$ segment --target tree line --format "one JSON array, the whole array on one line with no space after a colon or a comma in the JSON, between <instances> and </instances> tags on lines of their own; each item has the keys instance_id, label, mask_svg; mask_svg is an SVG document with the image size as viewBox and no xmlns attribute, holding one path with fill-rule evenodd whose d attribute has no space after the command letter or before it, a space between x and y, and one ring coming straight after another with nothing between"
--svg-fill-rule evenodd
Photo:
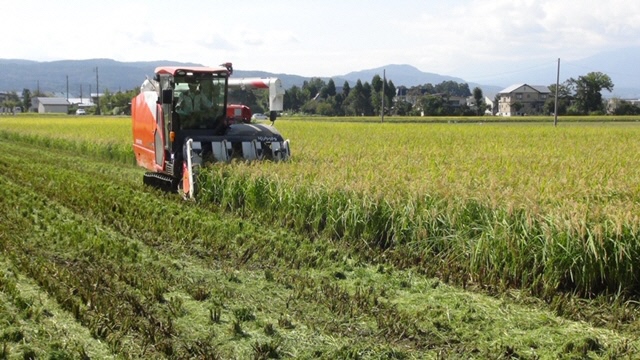
<instances>
[{"instance_id":1,"label":"tree line","mask_svg":"<svg viewBox=\"0 0 640 360\"><path fill-rule=\"evenodd\" d=\"M470 107L466 104L449 100L453 97L459 97L466 98L472 95L467 84L450 81L445 81L437 85L427 84L406 89L405 97L396 97L397 89L393 82L382 78L375 74L370 83L358 80L353 88L346 80L338 92L332 78L326 82L319 78L313 78L303 83L302 87L294 86L285 92L284 101L285 110L296 113L312 114L326 116L369 116L382 114L403 116L422 115L474 115L484 112L485 107L482 92L479 88L474 89L474 106ZM409 102L408 97L416 100Z\"/></svg>"},{"instance_id":2,"label":"tree line","mask_svg":"<svg viewBox=\"0 0 640 360\"><path fill-rule=\"evenodd\" d=\"M337 88L333 79L326 81L320 78L312 78L299 87L295 85L285 91L284 100L285 112L325 116L370 116L382 114L404 116L466 116L483 115L486 110L491 110L485 102L482 90L477 87L471 91L467 83L460 83L453 81L444 81L438 85L427 84L406 88L402 87L403 96L396 96L397 89L391 80L384 79L375 74L370 83L358 80L353 88L346 80L341 89ZM591 72L586 75L568 79L557 86L553 84L548 86L550 93L542 108L543 114L553 114L555 110L555 95L558 90L558 115L579 115L612 113L618 115L640 115L640 107L624 100L612 99L613 107L608 108L608 103L602 96L602 90L613 91L614 84L609 76L600 72ZM129 114L131 99L139 93L139 88L126 91L110 92L107 88L100 98L100 113L112 115ZM249 106L253 113L268 112L268 92L248 89L229 89L229 103L239 103ZM0 106L6 109L21 107L24 112L31 108L33 98L47 96L37 91L32 92L24 88L21 99L15 92L9 92ZM499 95L495 96L494 107L498 107ZM88 108L89 113L96 113L97 108ZM471 101L468 105L466 99L470 97ZM75 107L71 107L70 112L75 111Z\"/></svg>"},{"instance_id":3,"label":"tree line","mask_svg":"<svg viewBox=\"0 0 640 360\"><path fill-rule=\"evenodd\" d=\"M614 84L609 76L601 72L590 72L585 75L574 78L569 78L562 83L549 85L550 96L546 101L544 105L544 112L552 115L555 111L555 106L556 102L555 98L557 90L558 103L557 110L558 115L601 115L609 113L616 115L640 115L640 108L629 101L613 98L611 102L605 100L602 95L602 90L613 91Z\"/></svg>"},{"instance_id":4,"label":"tree line","mask_svg":"<svg viewBox=\"0 0 640 360\"><path fill-rule=\"evenodd\" d=\"M284 106L286 110L295 113L313 114L325 116L363 116L380 115L383 110L385 114L391 113L396 92L396 88L392 81L386 79L382 79L378 74L372 78L371 83L358 80L352 88L346 80L339 92L332 78L326 82L319 78L313 78L303 83L302 87L294 86L284 92ZM381 108L384 102L384 109Z\"/></svg>"}]
</instances>

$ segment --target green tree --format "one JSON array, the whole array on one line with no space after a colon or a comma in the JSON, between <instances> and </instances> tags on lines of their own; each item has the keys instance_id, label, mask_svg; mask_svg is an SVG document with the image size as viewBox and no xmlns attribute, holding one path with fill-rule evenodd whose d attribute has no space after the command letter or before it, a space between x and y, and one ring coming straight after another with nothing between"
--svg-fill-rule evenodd
<instances>
[{"instance_id":1,"label":"green tree","mask_svg":"<svg viewBox=\"0 0 640 360\"><path fill-rule=\"evenodd\" d=\"M447 110L446 109L446 100L442 96L438 95L427 94L421 98L420 103L423 112L425 116L433 116L446 115Z\"/></svg>"},{"instance_id":2,"label":"green tree","mask_svg":"<svg viewBox=\"0 0 640 360\"><path fill-rule=\"evenodd\" d=\"M586 75L580 76L576 79L572 78L568 80L575 88L575 93L576 107L584 114L588 114L594 112L604 112L604 106L601 92L604 88L609 91L613 91L614 84L609 76L600 72L591 72Z\"/></svg>"},{"instance_id":3,"label":"green tree","mask_svg":"<svg viewBox=\"0 0 640 360\"><path fill-rule=\"evenodd\" d=\"M6 94L6 98L11 101L19 103L20 102L20 98L19 97L15 91L11 91Z\"/></svg>"},{"instance_id":4,"label":"green tree","mask_svg":"<svg viewBox=\"0 0 640 360\"><path fill-rule=\"evenodd\" d=\"M108 114L111 106L110 103L113 96L113 93L107 88L105 88L99 100L99 105L96 109L96 114L98 115L102 114L103 115Z\"/></svg>"},{"instance_id":5,"label":"green tree","mask_svg":"<svg viewBox=\"0 0 640 360\"><path fill-rule=\"evenodd\" d=\"M484 111L486 107L485 105L484 96L482 91L483 90L476 86L473 90L474 105L475 107L476 115L480 116L484 114Z\"/></svg>"},{"instance_id":6,"label":"green tree","mask_svg":"<svg viewBox=\"0 0 640 360\"><path fill-rule=\"evenodd\" d=\"M396 115L402 116L409 115L411 114L413 106L412 104L408 102L403 100L400 100L395 102L393 112Z\"/></svg>"},{"instance_id":7,"label":"green tree","mask_svg":"<svg viewBox=\"0 0 640 360\"><path fill-rule=\"evenodd\" d=\"M443 93L454 96L467 97L471 96L471 92L469 89L468 84L464 83L458 83L454 81L444 81L434 87L435 93Z\"/></svg>"},{"instance_id":8,"label":"green tree","mask_svg":"<svg viewBox=\"0 0 640 360\"><path fill-rule=\"evenodd\" d=\"M396 93L396 89L394 83L390 80L388 80L385 85L384 89L385 89L384 93L385 97L385 106L387 110L395 106L394 104L394 100Z\"/></svg>"},{"instance_id":9,"label":"green tree","mask_svg":"<svg viewBox=\"0 0 640 360\"><path fill-rule=\"evenodd\" d=\"M345 81L343 85L342 93L345 99L347 98L349 94L351 89L349 84L348 81Z\"/></svg>"},{"instance_id":10,"label":"green tree","mask_svg":"<svg viewBox=\"0 0 640 360\"><path fill-rule=\"evenodd\" d=\"M302 88L302 90L305 94L307 101L315 98L319 94L321 89L326 86L325 82L319 78L312 78L308 81L304 81Z\"/></svg>"},{"instance_id":11,"label":"green tree","mask_svg":"<svg viewBox=\"0 0 640 360\"><path fill-rule=\"evenodd\" d=\"M343 108L345 112L345 114L358 116L365 115L366 107L365 101L368 101L364 86L360 80L358 80L355 85L351 90L350 88L349 94L343 104Z\"/></svg>"},{"instance_id":12,"label":"green tree","mask_svg":"<svg viewBox=\"0 0 640 360\"><path fill-rule=\"evenodd\" d=\"M383 82L380 76L376 74L373 77L371 83L371 90L370 101L373 114L381 114L381 101Z\"/></svg>"},{"instance_id":13,"label":"green tree","mask_svg":"<svg viewBox=\"0 0 640 360\"><path fill-rule=\"evenodd\" d=\"M50 97L50 95L43 92L39 90L34 90L32 94L32 98L41 97Z\"/></svg>"},{"instance_id":14,"label":"green tree","mask_svg":"<svg viewBox=\"0 0 640 360\"><path fill-rule=\"evenodd\" d=\"M0 107L4 108L3 111L6 112L15 114L14 109L19 103L13 100L7 99L5 99L0 105Z\"/></svg>"},{"instance_id":15,"label":"green tree","mask_svg":"<svg viewBox=\"0 0 640 360\"><path fill-rule=\"evenodd\" d=\"M330 97L330 98L326 100L320 101L316 108L316 113L323 116L335 116L337 115L336 108L335 99L334 97Z\"/></svg>"},{"instance_id":16,"label":"green tree","mask_svg":"<svg viewBox=\"0 0 640 360\"><path fill-rule=\"evenodd\" d=\"M320 93L320 97L324 99L335 96L336 94L336 88L333 79L330 79L325 86L322 87Z\"/></svg>"},{"instance_id":17,"label":"green tree","mask_svg":"<svg viewBox=\"0 0 640 360\"><path fill-rule=\"evenodd\" d=\"M613 99L613 115L640 115L640 107L628 101L623 100L619 99Z\"/></svg>"},{"instance_id":18,"label":"green tree","mask_svg":"<svg viewBox=\"0 0 640 360\"><path fill-rule=\"evenodd\" d=\"M436 92L434 86L431 84L425 84L425 85L410 87L412 88L407 89L407 94L408 96L417 97L415 98L420 97L424 95L425 94L435 94Z\"/></svg>"},{"instance_id":19,"label":"green tree","mask_svg":"<svg viewBox=\"0 0 640 360\"><path fill-rule=\"evenodd\" d=\"M19 97L15 91L11 91L6 94L6 98L5 99L0 106L6 109L4 110L6 111L15 114L15 108L21 104Z\"/></svg>"},{"instance_id":20,"label":"green tree","mask_svg":"<svg viewBox=\"0 0 640 360\"><path fill-rule=\"evenodd\" d=\"M28 112L32 105L31 91L29 89L25 88L24 87L22 94L22 111L24 112Z\"/></svg>"},{"instance_id":21,"label":"green tree","mask_svg":"<svg viewBox=\"0 0 640 360\"><path fill-rule=\"evenodd\" d=\"M362 103L364 109L363 113L365 114L363 115L369 116L374 115L374 111L373 104L371 100L373 91L373 89L370 83L366 82L363 85L363 89L360 100Z\"/></svg>"},{"instance_id":22,"label":"green tree","mask_svg":"<svg viewBox=\"0 0 640 360\"><path fill-rule=\"evenodd\" d=\"M558 85L558 115L565 115L572 99L573 98L572 93L573 92L572 85L567 81ZM552 84L548 86L550 91L549 98L545 101L544 108L544 112L548 114L552 114L555 110L555 106L556 84Z\"/></svg>"},{"instance_id":23,"label":"green tree","mask_svg":"<svg viewBox=\"0 0 640 360\"><path fill-rule=\"evenodd\" d=\"M300 87L294 85L290 89L286 90L283 100L283 105L285 109L289 109L293 112L299 112L300 110L307 100L304 95Z\"/></svg>"},{"instance_id":24,"label":"green tree","mask_svg":"<svg viewBox=\"0 0 640 360\"><path fill-rule=\"evenodd\" d=\"M104 114L121 115L130 114L130 103L133 97L134 97L140 92L139 88L135 88L127 91L119 91L115 93L112 93L106 90L101 99L100 106L101 104L101 113Z\"/></svg>"},{"instance_id":25,"label":"green tree","mask_svg":"<svg viewBox=\"0 0 640 360\"><path fill-rule=\"evenodd\" d=\"M372 77L371 86L372 90L371 97L372 110L374 114L381 114L382 97L384 96L385 111L392 107L394 97L396 91L395 87L392 82L389 82L385 79L383 79L377 74ZM382 93L384 88L384 94Z\"/></svg>"},{"instance_id":26,"label":"green tree","mask_svg":"<svg viewBox=\"0 0 640 360\"><path fill-rule=\"evenodd\" d=\"M316 114L319 106L320 102L313 99L311 99L303 104L301 108L301 112L308 114Z\"/></svg>"},{"instance_id":27,"label":"green tree","mask_svg":"<svg viewBox=\"0 0 640 360\"><path fill-rule=\"evenodd\" d=\"M383 83L382 78L378 75L377 74L373 76L371 83L372 86L374 91L379 92L383 89L382 88Z\"/></svg>"},{"instance_id":28,"label":"green tree","mask_svg":"<svg viewBox=\"0 0 640 360\"><path fill-rule=\"evenodd\" d=\"M343 105L345 98L345 97L342 93L338 93L333 98L334 102L333 100L334 111L336 116L344 116Z\"/></svg>"}]
</instances>

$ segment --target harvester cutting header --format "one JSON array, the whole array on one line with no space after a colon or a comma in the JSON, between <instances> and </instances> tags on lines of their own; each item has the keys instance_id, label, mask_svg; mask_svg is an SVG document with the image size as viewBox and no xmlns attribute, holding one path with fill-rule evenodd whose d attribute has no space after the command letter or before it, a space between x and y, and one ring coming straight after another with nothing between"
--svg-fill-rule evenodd
<instances>
[{"instance_id":1,"label":"harvester cutting header","mask_svg":"<svg viewBox=\"0 0 640 360\"><path fill-rule=\"evenodd\" d=\"M269 159L275 161L289 160L290 154L289 144L273 126L278 111L282 111L282 97L284 93L278 79L271 79L267 82L256 79L229 80L233 66L227 62L219 67L159 67L155 69L155 78L143 81L140 93L132 101L133 147L138 165L150 170L144 176L144 183L171 191L181 191L185 196L193 198L197 189L196 180L197 170L206 162L228 162L235 157L247 160L260 160ZM238 123L227 115L227 96L229 85L245 87L269 88L271 125Z\"/></svg>"}]
</instances>

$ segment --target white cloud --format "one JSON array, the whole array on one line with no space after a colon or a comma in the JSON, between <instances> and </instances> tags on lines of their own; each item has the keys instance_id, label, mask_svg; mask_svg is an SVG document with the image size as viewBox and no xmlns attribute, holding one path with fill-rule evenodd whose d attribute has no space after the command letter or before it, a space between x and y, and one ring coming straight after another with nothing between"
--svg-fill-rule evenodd
<instances>
[{"instance_id":1,"label":"white cloud","mask_svg":"<svg viewBox=\"0 0 640 360\"><path fill-rule=\"evenodd\" d=\"M63 4L42 0L21 0L3 6L3 27L15 30L16 36L3 37L3 57L42 60L107 57L125 61L157 60L161 59L211 64L226 61L242 64L241 68L315 76L327 76L394 63L408 63L426 71L459 76L480 75L515 66L529 66L561 58L576 59L609 49L640 45L640 3L623 0L597 1L553 0L453 0L442 2L415 0L397 0L392 3L382 0L326 0L320 3L281 0L265 1L250 0L222 4L203 0L187 0L180 2L157 0L94 2L68 0Z\"/></svg>"}]
</instances>

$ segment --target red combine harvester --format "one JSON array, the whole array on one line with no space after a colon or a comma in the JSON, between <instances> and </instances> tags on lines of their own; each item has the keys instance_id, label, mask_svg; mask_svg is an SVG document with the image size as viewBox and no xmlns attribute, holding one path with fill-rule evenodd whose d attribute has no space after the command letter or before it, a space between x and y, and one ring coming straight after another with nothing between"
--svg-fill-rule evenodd
<instances>
[{"instance_id":1,"label":"red combine harvester","mask_svg":"<svg viewBox=\"0 0 640 360\"><path fill-rule=\"evenodd\" d=\"M144 176L144 183L169 191L177 191L189 198L194 198L197 191L196 176L199 168L206 162L228 162L232 159L285 161L290 158L289 142L272 125L239 123L229 124L227 120L227 96L232 68L230 62L217 67L183 67L169 66L155 68L155 78L144 81L140 93L132 101L133 148L138 165L148 170ZM277 107L271 110L271 121L275 121Z\"/></svg>"}]
</instances>

